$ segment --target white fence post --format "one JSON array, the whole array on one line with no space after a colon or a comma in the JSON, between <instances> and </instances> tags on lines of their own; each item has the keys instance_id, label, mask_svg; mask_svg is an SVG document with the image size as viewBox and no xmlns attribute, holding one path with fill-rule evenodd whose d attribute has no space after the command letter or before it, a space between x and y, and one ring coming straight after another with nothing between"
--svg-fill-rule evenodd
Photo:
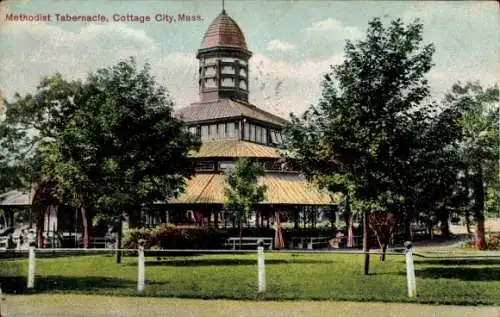
<instances>
[{"instance_id":1,"label":"white fence post","mask_svg":"<svg viewBox=\"0 0 500 317\"><path fill-rule=\"evenodd\" d=\"M27 288L30 289L34 288L35 280L36 263L35 246L35 238L33 234L32 233L29 237L29 266L28 271Z\"/></svg>"},{"instance_id":2,"label":"white fence post","mask_svg":"<svg viewBox=\"0 0 500 317\"><path fill-rule=\"evenodd\" d=\"M264 247L264 243L261 239L258 244L258 273L258 292L264 292L266 288L265 271L265 266Z\"/></svg>"},{"instance_id":3,"label":"white fence post","mask_svg":"<svg viewBox=\"0 0 500 317\"><path fill-rule=\"evenodd\" d=\"M143 293L145 286L145 266L144 245L144 240L141 239L137 242L139 243L138 254L138 280L137 289L139 293Z\"/></svg>"},{"instance_id":4,"label":"white fence post","mask_svg":"<svg viewBox=\"0 0 500 317\"><path fill-rule=\"evenodd\" d=\"M416 282L414 266L412 250L412 244L410 241L406 241L404 245L406 249L405 252L407 275L408 296L411 298L416 296Z\"/></svg>"},{"instance_id":5,"label":"white fence post","mask_svg":"<svg viewBox=\"0 0 500 317\"><path fill-rule=\"evenodd\" d=\"M1 285L0 286L0 317L7 317L7 311L6 302L6 298L4 296L2 292Z\"/></svg>"}]
</instances>

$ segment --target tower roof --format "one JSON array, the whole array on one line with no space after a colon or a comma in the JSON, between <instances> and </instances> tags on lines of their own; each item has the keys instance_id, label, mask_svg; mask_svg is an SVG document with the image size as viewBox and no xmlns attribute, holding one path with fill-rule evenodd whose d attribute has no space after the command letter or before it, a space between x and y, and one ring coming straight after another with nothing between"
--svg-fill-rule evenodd
<instances>
[{"instance_id":1,"label":"tower roof","mask_svg":"<svg viewBox=\"0 0 500 317\"><path fill-rule=\"evenodd\" d=\"M211 24L207 30L202 41L200 49L206 49L216 47L232 47L247 50L247 45L243 33L237 23L230 17L226 13L224 9L215 19Z\"/></svg>"}]
</instances>

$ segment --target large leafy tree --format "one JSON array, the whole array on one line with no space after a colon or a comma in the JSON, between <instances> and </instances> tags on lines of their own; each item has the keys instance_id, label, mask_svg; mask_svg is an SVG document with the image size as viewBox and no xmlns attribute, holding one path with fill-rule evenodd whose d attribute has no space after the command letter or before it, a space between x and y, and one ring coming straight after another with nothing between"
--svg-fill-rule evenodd
<instances>
[{"instance_id":1,"label":"large leafy tree","mask_svg":"<svg viewBox=\"0 0 500 317\"><path fill-rule=\"evenodd\" d=\"M459 155L463 168L463 176L466 180L466 186L472 194L472 214L476 221L476 249L486 249L485 230L484 226L487 189L490 188L490 192L498 185L499 173L498 167L500 138L499 125L499 87L495 86L483 89L478 82L469 82L465 84L458 83L453 86L451 92L445 97L445 103L452 109L460 113L459 121L462 135L459 145Z\"/></svg>"},{"instance_id":2,"label":"large leafy tree","mask_svg":"<svg viewBox=\"0 0 500 317\"><path fill-rule=\"evenodd\" d=\"M3 151L10 154L4 160L13 168L19 168L30 187L34 182L40 192L81 209L84 220L84 246L88 247L90 238L92 218L98 212L113 217L136 210L143 204L166 199L182 190L185 180L193 172L187 157L188 151L199 147L199 141L189 133L181 121L173 116L173 104L165 89L157 86L148 65L139 71L134 60L130 59L90 75L86 81L67 82L59 75L42 79L36 95L16 96L15 102L8 105L5 120L0 127L0 139ZM55 202L48 199L40 199L41 202Z\"/></svg>"},{"instance_id":3,"label":"large leafy tree","mask_svg":"<svg viewBox=\"0 0 500 317\"><path fill-rule=\"evenodd\" d=\"M13 102L3 101L6 106L4 118L0 123L0 166L2 166L1 177L5 190L14 188L28 190L32 190L32 209L37 219L37 227L38 245L42 245L43 217L49 205L55 201L55 197L52 192L54 183L51 175L44 174L42 170L43 164L43 156L40 150L45 143L54 141L60 134L67 119L71 114L73 99L80 86L79 82L67 82L58 74L54 76L42 78L36 94L28 94L24 96L16 94Z\"/></svg>"},{"instance_id":4,"label":"large leafy tree","mask_svg":"<svg viewBox=\"0 0 500 317\"><path fill-rule=\"evenodd\" d=\"M257 204L265 199L265 193L267 189L266 185L260 185L258 182L259 177L264 176L264 170L262 164L251 160L247 158L244 158L237 161L234 168L229 170L226 179L225 195L227 199L226 207L232 211L233 211L237 219L240 235L240 243L241 245L242 227L242 221L248 217Z\"/></svg>"},{"instance_id":5,"label":"large leafy tree","mask_svg":"<svg viewBox=\"0 0 500 317\"><path fill-rule=\"evenodd\" d=\"M187 157L189 151L199 146L199 140L186 129L182 121L173 116L173 104L165 89L157 85L147 63L143 69L139 69L132 58L109 68L100 70L89 76L75 100L78 106L73 117L68 120L61 136L43 148L46 160L45 168L48 174L56 175L58 193L62 197L73 197L73 202L83 210L88 224L98 211L118 220L124 212L133 218L143 205L165 200L179 193L183 188L186 178L193 174L190 161Z\"/></svg>"},{"instance_id":6,"label":"large leafy tree","mask_svg":"<svg viewBox=\"0 0 500 317\"><path fill-rule=\"evenodd\" d=\"M290 159L311 179L332 191L341 191L350 196L353 203L353 209L364 214L364 231L363 248L366 253L364 273L368 274L369 261L368 228L368 213L376 211L389 211L397 216L404 201L404 191L400 190L405 183L404 172L407 168L412 139L407 132L408 123L431 116L427 110L418 109L429 94L429 86L424 76L432 67L433 44L422 45L423 26L418 21L405 25L398 18L386 25L377 17L369 22L366 39L355 43L347 41L345 48L345 61L340 65L334 66L322 83L323 91L319 103L311 108L300 118L292 115L290 124L285 129L289 147L293 149Z\"/></svg>"}]
</instances>

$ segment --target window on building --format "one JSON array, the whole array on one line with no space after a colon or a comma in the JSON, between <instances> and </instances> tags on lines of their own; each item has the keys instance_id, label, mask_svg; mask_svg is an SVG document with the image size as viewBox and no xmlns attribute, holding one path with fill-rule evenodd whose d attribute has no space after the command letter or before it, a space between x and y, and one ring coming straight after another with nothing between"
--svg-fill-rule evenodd
<instances>
[{"instance_id":1,"label":"window on building","mask_svg":"<svg viewBox=\"0 0 500 317\"><path fill-rule=\"evenodd\" d=\"M235 70L233 66L226 65L222 67L221 72L223 74L235 74Z\"/></svg>"},{"instance_id":2,"label":"window on building","mask_svg":"<svg viewBox=\"0 0 500 317\"><path fill-rule=\"evenodd\" d=\"M259 126L257 126L256 129L256 142L261 143L262 143L262 128Z\"/></svg>"},{"instance_id":3,"label":"window on building","mask_svg":"<svg viewBox=\"0 0 500 317\"><path fill-rule=\"evenodd\" d=\"M197 133L197 128L195 127L190 127L189 130L190 133L194 135L198 134Z\"/></svg>"},{"instance_id":4,"label":"window on building","mask_svg":"<svg viewBox=\"0 0 500 317\"><path fill-rule=\"evenodd\" d=\"M246 69L242 68L240 68L239 73L240 76L247 77L247 74Z\"/></svg>"},{"instance_id":5,"label":"window on building","mask_svg":"<svg viewBox=\"0 0 500 317\"><path fill-rule=\"evenodd\" d=\"M226 136L226 124L223 123L218 125L218 138L221 139L225 138Z\"/></svg>"},{"instance_id":6,"label":"window on building","mask_svg":"<svg viewBox=\"0 0 500 317\"><path fill-rule=\"evenodd\" d=\"M267 134L267 130L268 129L264 128L262 130L262 141L265 145L266 144L268 143Z\"/></svg>"},{"instance_id":7,"label":"window on building","mask_svg":"<svg viewBox=\"0 0 500 317\"><path fill-rule=\"evenodd\" d=\"M239 88L243 90L247 90L247 86L246 81L242 80L240 80L239 84Z\"/></svg>"},{"instance_id":8,"label":"window on building","mask_svg":"<svg viewBox=\"0 0 500 317\"><path fill-rule=\"evenodd\" d=\"M236 60L242 65L247 66L247 62L243 60L239 59Z\"/></svg>"},{"instance_id":9,"label":"window on building","mask_svg":"<svg viewBox=\"0 0 500 317\"><path fill-rule=\"evenodd\" d=\"M209 127L207 125L203 125L201 128L201 139L204 140L208 139L209 135Z\"/></svg>"},{"instance_id":10,"label":"window on building","mask_svg":"<svg viewBox=\"0 0 500 317\"><path fill-rule=\"evenodd\" d=\"M281 163L279 162L265 162L264 165L264 170L267 171L279 171L281 168Z\"/></svg>"},{"instance_id":11,"label":"window on building","mask_svg":"<svg viewBox=\"0 0 500 317\"><path fill-rule=\"evenodd\" d=\"M215 165L213 161L199 161L201 162L197 162L195 168L196 171L214 171L215 169Z\"/></svg>"},{"instance_id":12,"label":"window on building","mask_svg":"<svg viewBox=\"0 0 500 317\"><path fill-rule=\"evenodd\" d=\"M270 135L271 143L277 143L276 140L276 134L274 130L270 130Z\"/></svg>"},{"instance_id":13,"label":"window on building","mask_svg":"<svg viewBox=\"0 0 500 317\"><path fill-rule=\"evenodd\" d=\"M209 58L205 59L205 64L208 64L217 63L217 60L219 59L215 58Z\"/></svg>"},{"instance_id":14,"label":"window on building","mask_svg":"<svg viewBox=\"0 0 500 317\"><path fill-rule=\"evenodd\" d=\"M206 67L205 68L205 76L215 76L216 74L216 67L214 66L208 66Z\"/></svg>"},{"instance_id":15,"label":"window on building","mask_svg":"<svg viewBox=\"0 0 500 317\"><path fill-rule=\"evenodd\" d=\"M211 125L210 124L210 128L209 133L210 139L214 139L217 138L217 125L215 124Z\"/></svg>"},{"instance_id":16,"label":"window on building","mask_svg":"<svg viewBox=\"0 0 500 317\"><path fill-rule=\"evenodd\" d=\"M235 82L234 78L222 78L221 85L225 87L233 87L235 86Z\"/></svg>"},{"instance_id":17,"label":"window on building","mask_svg":"<svg viewBox=\"0 0 500 317\"><path fill-rule=\"evenodd\" d=\"M216 88L217 84L216 86L216 80L213 78L208 78L206 79L205 80L205 87L208 88Z\"/></svg>"},{"instance_id":18,"label":"window on building","mask_svg":"<svg viewBox=\"0 0 500 317\"><path fill-rule=\"evenodd\" d=\"M220 59L222 60L220 61L224 62L228 62L233 63L235 62L235 58L228 57L224 57Z\"/></svg>"},{"instance_id":19,"label":"window on building","mask_svg":"<svg viewBox=\"0 0 500 317\"><path fill-rule=\"evenodd\" d=\"M235 137L236 135L235 127L233 123L227 123L227 136L230 137Z\"/></svg>"},{"instance_id":20,"label":"window on building","mask_svg":"<svg viewBox=\"0 0 500 317\"><path fill-rule=\"evenodd\" d=\"M223 161L219 162L219 169L220 171L224 171L229 169L233 169L235 166L235 162L231 161Z\"/></svg>"},{"instance_id":21,"label":"window on building","mask_svg":"<svg viewBox=\"0 0 500 317\"><path fill-rule=\"evenodd\" d=\"M249 140L250 136L250 133L249 124L245 122L244 125L244 138L245 140Z\"/></svg>"},{"instance_id":22,"label":"window on building","mask_svg":"<svg viewBox=\"0 0 500 317\"><path fill-rule=\"evenodd\" d=\"M251 141L255 142L256 138L256 126L252 124L250 126L250 141Z\"/></svg>"}]
</instances>

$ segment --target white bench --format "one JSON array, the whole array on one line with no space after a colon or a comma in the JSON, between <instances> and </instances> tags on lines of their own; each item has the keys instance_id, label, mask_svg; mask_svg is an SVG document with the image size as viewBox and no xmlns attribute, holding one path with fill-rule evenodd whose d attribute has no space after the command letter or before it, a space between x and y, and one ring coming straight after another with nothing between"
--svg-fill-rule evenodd
<instances>
[{"instance_id":1,"label":"white bench","mask_svg":"<svg viewBox=\"0 0 500 317\"><path fill-rule=\"evenodd\" d=\"M314 246L323 245L327 246L331 238L329 237L292 237L289 241L289 248L291 249L296 248L296 247L301 249L305 248L310 249L314 249Z\"/></svg>"},{"instance_id":2,"label":"white bench","mask_svg":"<svg viewBox=\"0 0 500 317\"><path fill-rule=\"evenodd\" d=\"M243 249L256 249L258 245L259 240L263 240L265 248L272 249L273 245L273 238L267 237L242 237L240 240L240 237L231 237L226 240L226 241L224 245L230 247L234 250L241 245L242 250Z\"/></svg>"}]
</instances>

